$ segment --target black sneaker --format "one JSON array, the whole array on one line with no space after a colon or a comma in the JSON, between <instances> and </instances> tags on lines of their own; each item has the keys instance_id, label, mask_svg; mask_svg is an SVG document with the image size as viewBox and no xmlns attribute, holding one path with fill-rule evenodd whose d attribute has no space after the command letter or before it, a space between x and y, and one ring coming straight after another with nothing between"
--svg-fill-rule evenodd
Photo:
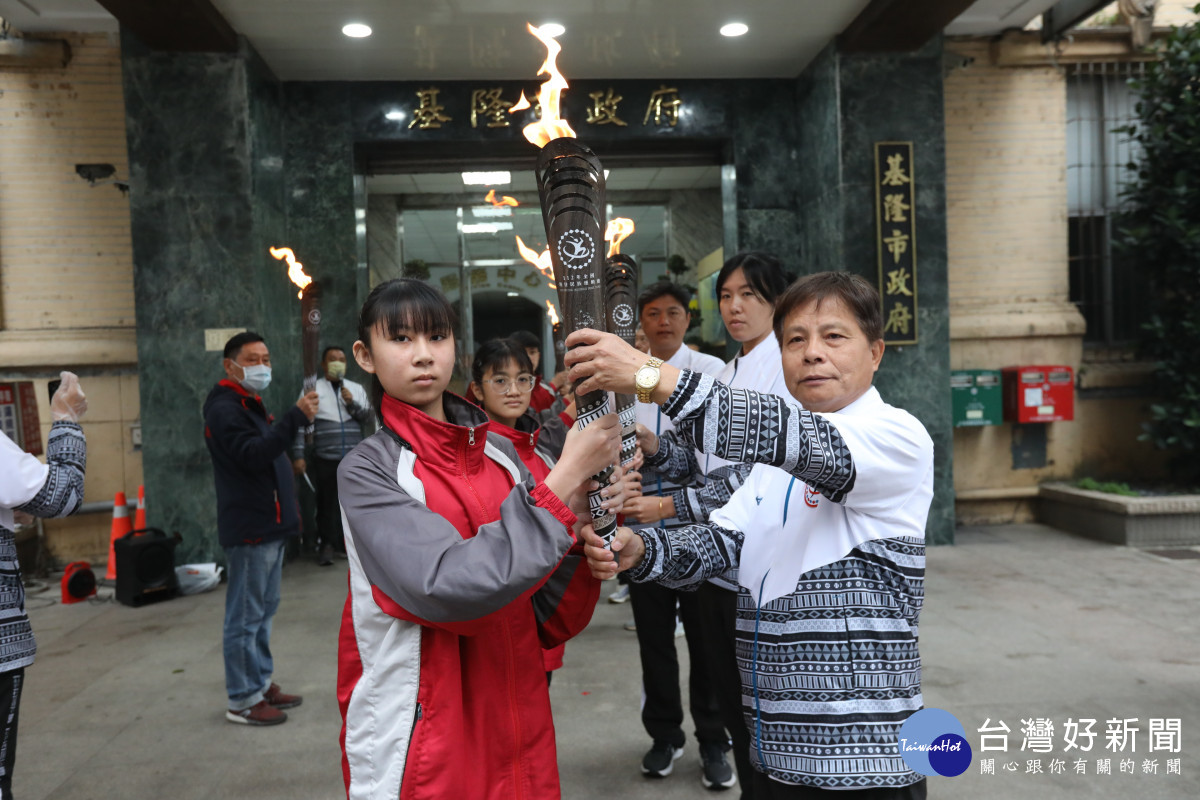
<instances>
[{"instance_id":1,"label":"black sneaker","mask_svg":"<svg viewBox=\"0 0 1200 800\"><path fill-rule=\"evenodd\" d=\"M735 785L737 780L733 770L726 759L724 746L718 743L701 743L700 747L701 767L702 771L701 780L704 787L716 791L727 789Z\"/></svg>"},{"instance_id":2,"label":"black sneaker","mask_svg":"<svg viewBox=\"0 0 1200 800\"><path fill-rule=\"evenodd\" d=\"M674 761L683 755L683 747L676 747L665 741L655 741L653 747L644 755L641 770L648 777L665 777L672 773Z\"/></svg>"}]
</instances>

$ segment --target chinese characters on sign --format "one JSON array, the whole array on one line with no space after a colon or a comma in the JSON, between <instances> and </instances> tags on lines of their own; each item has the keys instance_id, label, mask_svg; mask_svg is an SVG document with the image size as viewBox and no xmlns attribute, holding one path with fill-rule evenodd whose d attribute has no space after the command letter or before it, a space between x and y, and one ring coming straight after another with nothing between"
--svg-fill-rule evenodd
<instances>
[{"instance_id":1,"label":"chinese characters on sign","mask_svg":"<svg viewBox=\"0 0 1200 800\"><path fill-rule=\"evenodd\" d=\"M463 108L463 99L455 100L453 89L448 93L449 99L443 101L438 97L443 88L431 87L415 89L416 99L407 128L415 130L440 130L446 124L467 118L471 128L508 128L512 126L512 112L530 108L528 104L518 105L517 97L504 97L506 89L501 87L474 88L470 94L469 107ZM684 103L680 88L663 85L651 92L645 106L642 125L646 127L677 127ZM623 118L621 104L627 97L609 86L602 89L588 93L589 103L586 110L586 124L590 126L607 126L628 127L629 123ZM534 106L529 113L540 117L540 106ZM519 94L514 88L512 94Z\"/></svg>"},{"instance_id":2,"label":"chinese characters on sign","mask_svg":"<svg viewBox=\"0 0 1200 800\"><path fill-rule=\"evenodd\" d=\"M1100 720L1093 718L1067 719L1060 727L1052 719L1032 717L1019 722L1020 746L1018 750L1014 737L1011 756L1009 736L1013 731L1004 721L987 719L977 730L980 735L980 775L996 775L1002 772L1026 774L1074 775L1181 775L1181 758L1162 757L1162 766L1154 753L1179 754L1182 749L1182 727L1180 718L1150 718L1144 728L1138 718L1116 718L1104 720L1104 732L1095 729ZM1053 754L1060 746L1064 757L1028 758L1027 754ZM1003 757L985 756L989 752L1005 753ZM1094 750L1096 757L1086 757Z\"/></svg>"},{"instance_id":3,"label":"chinese characters on sign","mask_svg":"<svg viewBox=\"0 0 1200 800\"><path fill-rule=\"evenodd\" d=\"M443 122L449 122L452 118L443 114L445 107L438 102L439 89L435 88L417 90L418 100L418 105L409 124L410 129L415 126L420 129L432 129L441 128Z\"/></svg>"},{"instance_id":4,"label":"chinese characters on sign","mask_svg":"<svg viewBox=\"0 0 1200 800\"><path fill-rule=\"evenodd\" d=\"M875 147L877 241L879 272L879 288L883 303L884 339L887 344L914 344L918 342L917 319L917 276L914 198L915 194L915 180L913 172L913 146L911 142L876 142Z\"/></svg>"}]
</instances>

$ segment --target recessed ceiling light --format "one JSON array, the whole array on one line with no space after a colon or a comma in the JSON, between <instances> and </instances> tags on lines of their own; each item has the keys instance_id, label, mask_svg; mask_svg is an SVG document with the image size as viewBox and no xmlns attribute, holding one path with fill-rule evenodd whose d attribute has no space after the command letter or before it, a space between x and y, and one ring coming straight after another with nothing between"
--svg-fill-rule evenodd
<instances>
[{"instance_id":1,"label":"recessed ceiling light","mask_svg":"<svg viewBox=\"0 0 1200 800\"><path fill-rule=\"evenodd\" d=\"M390 110L385 115L386 120L399 121L406 118L406 113L402 110Z\"/></svg>"},{"instance_id":2,"label":"recessed ceiling light","mask_svg":"<svg viewBox=\"0 0 1200 800\"><path fill-rule=\"evenodd\" d=\"M367 25L360 23L350 23L345 25L342 29L343 34L352 38L364 38L372 35L372 29Z\"/></svg>"},{"instance_id":3,"label":"recessed ceiling light","mask_svg":"<svg viewBox=\"0 0 1200 800\"><path fill-rule=\"evenodd\" d=\"M565 34L565 27L559 23L549 22L539 26L539 30L545 35L554 38Z\"/></svg>"},{"instance_id":4,"label":"recessed ceiling light","mask_svg":"<svg viewBox=\"0 0 1200 800\"><path fill-rule=\"evenodd\" d=\"M736 37L741 36L748 32L748 26L740 22L733 22L722 26L720 29L720 34L727 37Z\"/></svg>"},{"instance_id":5,"label":"recessed ceiling light","mask_svg":"<svg viewBox=\"0 0 1200 800\"><path fill-rule=\"evenodd\" d=\"M467 172L461 173L463 183L467 185L503 185L511 183L511 173L507 171L498 171L496 172Z\"/></svg>"}]
</instances>

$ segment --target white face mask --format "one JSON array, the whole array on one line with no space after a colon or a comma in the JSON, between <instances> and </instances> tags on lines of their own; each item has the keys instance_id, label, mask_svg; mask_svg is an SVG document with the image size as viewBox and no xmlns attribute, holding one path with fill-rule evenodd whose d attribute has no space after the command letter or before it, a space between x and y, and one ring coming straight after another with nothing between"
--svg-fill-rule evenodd
<instances>
[{"instance_id":1,"label":"white face mask","mask_svg":"<svg viewBox=\"0 0 1200 800\"><path fill-rule=\"evenodd\" d=\"M244 375L240 382L245 389L258 393L265 391L270 384L272 372L271 367L267 365L250 365L246 366L238 365L243 371Z\"/></svg>"},{"instance_id":2,"label":"white face mask","mask_svg":"<svg viewBox=\"0 0 1200 800\"><path fill-rule=\"evenodd\" d=\"M331 381L341 381L344 377L346 373L346 363L341 361L332 361L328 362L326 371L327 379Z\"/></svg>"}]
</instances>

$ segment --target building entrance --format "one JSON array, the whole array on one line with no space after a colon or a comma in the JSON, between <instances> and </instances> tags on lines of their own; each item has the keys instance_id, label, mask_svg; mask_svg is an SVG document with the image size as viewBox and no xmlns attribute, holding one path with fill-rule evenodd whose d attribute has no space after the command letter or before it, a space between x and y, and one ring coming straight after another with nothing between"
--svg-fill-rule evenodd
<instances>
[{"instance_id":1,"label":"building entrance","mask_svg":"<svg viewBox=\"0 0 1200 800\"><path fill-rule=\"evenodd\" d=\"M546 248L545 230L532 170L483 172L474 164L458 172L421 172L371 176L366 179L366 252L371 286L396 277L413 277L427 281L444 292L460 313L459 348L463 373L477 347L485 340L523 329L542 337L544 354L553 352L551 320L557 313L558 300L548 259L535 263ZM620 248L638 262L642 287L661 279L675 280L696 289L702 284L707 264L721 262L724 230L720 165L607 170L607 219L624 217L634 221L634 231ZM544 359L542 370L548 377L553 371L553 359Z\"/></svg>"}]
</instances>

